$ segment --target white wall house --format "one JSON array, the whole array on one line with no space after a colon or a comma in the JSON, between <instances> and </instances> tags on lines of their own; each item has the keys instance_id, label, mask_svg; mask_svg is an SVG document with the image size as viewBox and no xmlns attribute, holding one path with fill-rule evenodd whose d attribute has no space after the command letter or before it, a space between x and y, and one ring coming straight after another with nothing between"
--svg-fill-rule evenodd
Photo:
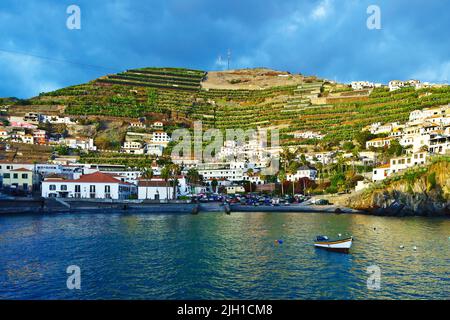
<instances>
[{"instance_id":1,"label":"white wall house","mask_svg":"<svg viewBox=\"0 0 450 320\"><path fill-rule=\"evenodd\" d=\"M198 170L199 174L203 176L204 180L210 180L215 179L219 180L223 179L231 181L242 181L243 177L244 169L240 168L232 168L225 166L223 168L200 169Z\"/></svg>"},{"instance_id":2,"label":"white wall house","mask_svg":"<svg viewBox=\"0 0 450 320\"><path fill-rule=\"evenodd\" d=\"M373 169L372 174L372 180L375 181L379 181L383 180L390 175L390 165L388 164L378 167Z\"/></svg>"},{"instance_id":3,"label":"white wall house","mask_svg":"<svg viewBox=\"0 0 450 320\"><path fill-rule=\"evenodd\" d=\"M432 136L431 134L428 144L428 150L430 153L439 154L446 154L450 152L450 136L445 134L433 134Z\"/></svg>"},{"instance_id":4,"label":"white wall house","mask_svg":"<svg viewBox=\"0 0 450 320\"><path fill-rule=\"evenodd\" d=\"M317 171L315 168L307 166L301 166L297 171L295 174L287 174L286 176L286 180L289 181L297 181L303 178L307 178L311 180L316 180L317 176Z\"/></svg>"},{"instance_id":5,"label":"white wall house","mask_svg":"<svg viewBox=\"0 0 450 320\"><path fill-rule=\"evenodd\" d=\"M387 137L385 138L377 138L370 140L366 142L366 149L370 148L371 147L380 148L385 146L389 146L391 142L394 139L391 137Z\"/></svg>"},{"instance_id":6,"label":"white wall house","mask_svg":"<svg viewBox=\"0 0 450 320\"><path fill-rule=\"evenodd\" d=\"M403 81L397 80L390 80L388 86L389 86L389 90L392 91L397 90L405 86L405 83Z\"/></svg>"},{"instance_id":7,"label":"white wall house","mask_svg":"<svg viewBox=\"0 0 450 320\"><path fill-rule=\"evenodd\" d=\"M62 144L64 144L71 148L76 149L81 148L79 149L85 150L89 150L93 151L97 150L97 148L94 144L94 140L91 138L86 139L76 138L67 138L62 141Z\"/></svg>"},{"instance_id":8,"label":"white wall house","mask_svg":"<svg viewBox=\"0 0 450 320\"><path fill-rule=\"evenodd\" d=\"M416 165L420 165L425 164L427 156L427 152L418 152L416 153L411 154L404 156L391 158L390 161L390 168L389 175L400 171Z\"/></svg>"},{"instance_id":9,"label":"white wall house","mask_svg":"<svg viewBox=\"0 0 450 320\"><path fill-rule=\"evenodd\" d=\"M153 180L141 179L138 183L138 199L143 200L147 199L150 200L169 200L173 199L173 187L169 185L168 187L166 182L162 180Z\"/></svg>"},{"instance_id":10,"label":"white wall house","mask_svg":"<svg viewBox=\"0 0 450 320\"><path fill-rule=\"evenodd\" d=\"M99 172L95 172L95 173L82 175L79 179L68 180L57 178L51 178L45 179L42 183L42 197L48 198L52 197L67 198L113 199L119 200L128 199L136 192L136 187L130 183L124 182L116 178L111 175Z\"/></svg>"},{"instance_id":11,"label":"white wall house","mask_svg":"<svg viewBox=\"0 0 450 320\"><path fill-rule=\"evenodd\" d=\"M436 108L428 108L420 110L415 110L411 112L409 117L409 121L415 121L417 120L422 121L435 116L446 116L447 112L450 108L450 104L445 106L441 106Z\"/></svg>"},{"instance_id":12,"label":"white wall house","mask_svg":"<svg viewBox=\"0 0 450 320\"><path fill-rule=\"evenodd\" d=\"M162 156L164 148L162 145L158 144L147 144L146 149L146 153L150 155Z\"/></svg>"},{"instance_id":13,"label":"white wall house","mask_svg":"<svg viewBox=\"0 0 450 320\"><path fill-rule=\"evenodd\" d=\"M58 116L52 115L40 115L40 121L45 123L58 124L75 124L78 122L72 120L70 117L65 117L57 115Z\"/></svg>"},{"instance_id":14,"label":"white wall house","mask_svg":"<svg viewBox=\"0 0 450 320\"><path fill-rule=\"evenodd\" d=\"M161 143L166 144L171 141L170 136L166 133L168 132L158 130L158 131L153 132L152 138L152 142L155 143Z\"/></svg>"},{"instance_id":15,"label":"white wall house","mask_svg":"<svg viewBox=\"0 0 450 320\"><path fill-rule=\"evenodd\" d=\"M143 154L145 153L145 149L144 145L140 142L136 141L125 141L122 149L125 153L136 154Z\"/></svg>"},{"instance_id":16,"label":"white wall house","mask_svg":"<svg viewBox=\"0 0 450 320\"><path fill-rule=\"evenodd\" d=\"M371 82L367 81L354 81L350 83L353 90L361 90L367 88L371 88L375 87L375 84Z\"/></svg>"}]
</instances>

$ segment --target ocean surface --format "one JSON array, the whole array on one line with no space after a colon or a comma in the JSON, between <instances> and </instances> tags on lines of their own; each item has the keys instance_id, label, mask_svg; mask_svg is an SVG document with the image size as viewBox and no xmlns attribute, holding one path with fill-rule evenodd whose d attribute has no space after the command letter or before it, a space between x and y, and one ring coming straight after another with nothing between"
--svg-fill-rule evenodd
<instances>
[{"instance_id":1,"label":"ocean surface","mask_svg":"<svg viewBox=\"0 0 450 320\"><path fill-rule=\"evenodd\" d=\"M0 299L450 299L450 219L413 217L403 218L313 213L233 213L229 215L218 213L202 213L198 215L166 214L126 214L112 212L108 214L81 213L77 214L0 216ZM354 236L355 240L350 254L328 252L313 248L313 239L320 234L336 237L340 234ZM72 265L80 266L81 275L81 289L68 289L66 283L69 276L65 269ZM375 265L380 269L379 290L369 289L367 268Z\"/></svg>"}]
</instances>

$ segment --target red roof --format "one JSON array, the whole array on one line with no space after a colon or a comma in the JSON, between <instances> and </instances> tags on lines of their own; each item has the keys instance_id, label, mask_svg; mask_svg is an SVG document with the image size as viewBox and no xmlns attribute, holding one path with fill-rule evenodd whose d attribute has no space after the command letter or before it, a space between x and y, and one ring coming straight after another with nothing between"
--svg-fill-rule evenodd
<instances>
[{"instance_id":1,"label":"red roof","mask_svg":"<svg viewBox=\"0 0 450 320\"><path fill-rule=\"evenodd\" d=\"M141 180L138 182L138 186L141 187L166 187L167 185L165 181L145 181Z\"/></svg>"},{"instance_id":2,"label":"red roof","mask_svg":"<svg viewBox=\"0 0 450 320\"><path fill-rule=\"evenodd\" d=\"M25 172L29 172L33 171L25 168L17 168L19 169L11 170L12 171L16 171Z\"/></svg>"},{"instance_id":3,"label":"red roof","mask_svg":"<svg viewBox=\"0 0 450 320\"><path fill-rule=\"evenodd\" d=\"M104 173L98 171L91 174L87 174L83 175L78 179L72 180L48 179L44 180L47 181L52 182L52 181L56 182L61 181L67 182L86 183L110 183L125 184L129 184L129 183L121 181L113 177L112 175Z\"/></svg>"}]
</instances>

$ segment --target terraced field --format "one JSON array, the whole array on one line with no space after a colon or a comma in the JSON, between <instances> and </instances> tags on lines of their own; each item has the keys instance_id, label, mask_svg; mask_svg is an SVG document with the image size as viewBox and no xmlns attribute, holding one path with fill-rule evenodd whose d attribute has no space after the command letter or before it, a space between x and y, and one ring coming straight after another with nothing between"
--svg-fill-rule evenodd
<instances>
[{"instance_id":1,"label":"terraced field","mask_svg":"<svg viewBox=\"0 0 450 320\"><path fill-rule=\"evenodd\" d=\"M204 128L214 127L221 129L232 128L279 127L283 144L299 144L301 140L292 138L295 131L310 130L326 134L325 140L348 140L363 127L374 122L402 121L407 120L409 113L414 110L450 103L450 87L415 90L407 88L392 92L382 89L376 89L367 96L367 92L358 96L345 86L337 86L314 77L305 77L301 84L273 87L255 90L245 89L203 89L202 82L208 74L199 70L167 68L144 68L130 70L114 75L109 75L85 84L69 87L41 95L28 101L27 110L34 108L48 110L53 108L69 115L97 115L134 118L152 114L161 114L167 119L178 119L189 124L197 120L202 120ZM313 104L312 100L322 96L324 100L333 89L337 92L343 92L342 96L335 96L322 105Z\"/></svg>"}]
</instances>

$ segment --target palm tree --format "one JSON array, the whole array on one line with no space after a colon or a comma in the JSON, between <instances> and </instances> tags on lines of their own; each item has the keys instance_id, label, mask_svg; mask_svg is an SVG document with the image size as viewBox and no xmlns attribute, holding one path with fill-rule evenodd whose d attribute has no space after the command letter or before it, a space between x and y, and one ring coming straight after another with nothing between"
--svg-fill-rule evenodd
<instances>
[{"instance_id":1,"label":"palm tree","mask_svg":"<svg viewBox=\"0 0 450 320\"><path fill-rule=\"evenodd\" d=\"M180 166L177 164L171 164L170 167L170 175L172 176L173 190L173 199L176 199L176 189L178 185L178 180L177 176L182 173L181 172Z\"/></svg>"},{"instance_id":2,"label":"palm tree","mask_svg":"<svg viewBox=\"0 0 450 320\"><path fill-rule=\"evenodd\" d=\"M193 190L192 185L195 184L195 185L199 184L202 180L202 178L197 169L193 168L189 169L186 175L187 180L191 187L191 193L193 193Z\"/></svg>"},{"instance_id":3,"label":"palm tree","mask_svg":"<svg viewBox=\"0 0 450 320\"><path fill-rule=\"evenodd\" d=\"M253 169L251 168L250 167L247 171L247 174L249 178L249 188L251 194L252 191L252 183L250 178L253 177L254 173Z\"/></svg>"},{"instance_id":4,"label":"palm tree","mask_svg":"<svg viewBox=\"0 0 450 320\"><path fill-rule=\"evenodd\" d=\"M141 176L143 179L150 180L153 178L153 170L150 168L143 168L142 173L141 171ZM148 199L148 189L146 186L146 199Z\"/></svg>"},{"instance_id":5,"label":"palm tree","mask_svg":"<svg viewBox=\"0 0 450 320\"><path fill-rule=\"evenodd\" d=\"M281 187L282 195L284 195L284 187L283 185L286 180L286 173L282 168L280 171L279 169L278 175L278 179L279 179L281 183Z\"/></svg>"},{"instance_id":6,"label":"palm tree","mask_svg":"<svg viewBox=\"0 0 450 320\"><path fill-rule=\"evenodd\" d=\"M213 192L217 192L216 191L218 185L218 183L217 179L214 178L211 182L211 185Z\"/></svg>"},{"instance_id":7,"label":"palm tree","mask_svg":"<svg viewBox=\"0 0 450 320\"><path fill-rule=\"evenodd\" d=\"M170 167L169 165L165 165L161 170L161 178L163 178L166 183L166 195L167 201L169 197L168 198L169 190L168 192L169 186L168 186L170 175Z\"/></svg>"}]
</instances>

